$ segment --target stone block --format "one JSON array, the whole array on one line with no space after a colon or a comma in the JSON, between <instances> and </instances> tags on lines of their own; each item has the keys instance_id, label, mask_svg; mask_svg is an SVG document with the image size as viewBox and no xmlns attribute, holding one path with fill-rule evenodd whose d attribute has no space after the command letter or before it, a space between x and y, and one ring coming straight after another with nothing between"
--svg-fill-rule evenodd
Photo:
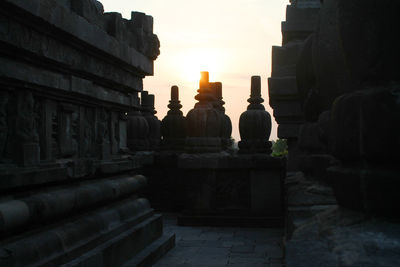
<instances>
[{"instance_id":1,"label":"stone block","mask_svg":"<svg viewBox=\"0 0 400 267\"><path fill-rule=\"evenodd\" d=\"M280 124L278 127L278 137L283 139L296 138L298 137L298 135L300 128L301 124L299 123L295 123L297 124Z\"/></svg>"},{"instance_id":2,"label":"stone block","mask_svg":"<svg viewBox=\"0 0 400 267\"><path fill-rule=\"evenodd\" d=\"M280 77L293 76L296 72L296 64L292 64L290 65L280 66L276 66L276 67L272 69L271 73L271 77L275 77L276 78Z\"/></svg>"},{"instance_id":3,"label":"stone block","mask_svg":"<svg viewBox=\"0 0 400 267\"><path fill-rule=\"evenodd\" d=\"M299 101L278 101L280 102L275 102L273 106L274 112L273 111L274 117L303 117L303 111L301 105Z\"/></svg>"},{"instance_id":4,"label":"stone block","mask_svg":"<svg viewBox=\"0 0 400 267\"><path fill-rule=\"evenodd\" d=\"M221 154L204 154L200 156L188 155L180 156L178 160L178 166L185 166L184 172L180 175L184 185L183 192L183 197L186 207L184 212L179 218L180 223L187 225L195 224L206 225L225 225L223 224L257 226L264 225L276 226L281 223L283 204L282 188L284 168L285 164L281 159L271 157L264 154L233 156Z\"/></svg>"},{"instance_id":5,"label":"stone block","mask_svg":"<svg viewBox=\"0 0 400 267\"><path fill-rule=\"evenodd\" d=\"M255 213L264 213L269 214L278 215L283 212L283 189L282 172L278 171L255 170L250 172L251 188L251 211Z\"/></svg>"},{"instance_id":6,"label":"stone block","mask_svg":"<svg viewBox=\"0 0 400 267\"><path fill-rule=\"evenodd\" d=\"M318 0L313 0L306 4L305 5L304 1L297 1L296 5L294 6L287 6L286 11L286 21L294 22L301 21L312 21L315 25L318 18L319 10L321 5L320 4Z\"/></svg>"},{"instance_id":7,"label":"stone block","mask_svg":"<svg viewBox=\"0 0 400 267\"><path fill-rule=\"evenodd\" d=\"M298 98L298 93L296 81L296 76L288 76L286 77L272 77L268 79L269 95L270 98L277 99L285 99Z\"/></svg>"},{"instance_id":8,"label":"stone block","mask_svg":"<svg viewBox=\"0 0 400 267\"><path fill-rule=\"evenodd\" d=\"M272 69L278 68L285 66L290 66L296 64L298 56L301 50L303 43L304 42L298 41L294 42L292 42L283 46L273 46L272 49Z\"/></svg>"}]
</instances>

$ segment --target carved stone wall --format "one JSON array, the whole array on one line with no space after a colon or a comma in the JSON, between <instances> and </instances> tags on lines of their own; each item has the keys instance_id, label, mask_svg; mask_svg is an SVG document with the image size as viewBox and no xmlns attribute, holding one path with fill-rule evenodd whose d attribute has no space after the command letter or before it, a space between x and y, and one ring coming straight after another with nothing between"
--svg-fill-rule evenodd
<instances>
[{"instance_id":1,"label":"carved stone wall","mask_svg":"<svg viewBox=\"0 0 400 267\"><path fill-rule=\"evenodd\" d=\"M69 263L78 265L119 266L134 256L162 235L161 217L155 216L146 199L139 198L142 187L146 184L146 178L136 175L142 161L139 156L128 155L128 114L141 110L138 95L143 89L142 80L146 75L153 75L153 62L159 53L159 41L152 31L153 18L133 11L131 20L122 19L121 15L116 13L104 13L101 3L94 0L36 0L28 1L6 0L0 3L0 205L1 266L20 266L41 264L58 265ZM173 245L172 240L169 236L161 244ZM130 242L134 243L135 247L123 245ZM118 251L111 247L117 247L124 248ZM105 243L110 247L99 246Z\"/></svg>"},{"instance_id":2,"label":"carved stone wall","mask_svg":"<svg viewBox=\"0 0 400 267\"><path fill-rule=\"evenodd\" d=\"M317 23L313 33L307 38L296 62L296 83L305 120L299 129L298 146L302 153L299 166L305 175L299 172L287 178L287 220L290 240L286 240L286 266L299 266L299 262L306 266L385 266L398 265L400 261L399 253L391 255L391 251L398 251L400 208L395 203L399 203L400 170L399 166L400 132L400 85L399 66L400 56L398 37L393 33L394 25L398 25L397 13L400 8L400 2L393 0L378 1L374 0L323 0ZM391 247L383 245L389 239L394 241ZM352 257L342 257L346 254Z\"/></svg>"},{"instance_id":3,"label":"carved stone wall","mask_svg":"<svg viewBox=\"0 0 400 267\"><path fill-rule=\"evenodd\" d=\"M302 107L301 96L299 89L296 82L296 68L297 60L307 38L313 31L317 21L320 4L320 0L293 0L286 10L286 21L282 23L282 46L272 46L272 71L271 76L268 81L269 85L269 93L270 105L274 110L273 115L278 125L278 138L287 139L289 153L288 162L288 170L298 170L298 152L297 141L300 127L304 120L304 112Z\"/></svg>"}]
</instances>

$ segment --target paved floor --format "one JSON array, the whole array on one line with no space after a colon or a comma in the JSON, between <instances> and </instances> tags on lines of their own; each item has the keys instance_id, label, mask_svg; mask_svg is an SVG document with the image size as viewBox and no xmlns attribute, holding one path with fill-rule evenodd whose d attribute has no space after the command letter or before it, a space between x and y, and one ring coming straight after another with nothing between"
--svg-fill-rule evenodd
<instances>
[{"instance_id":1,"label":"paved floor","mask_svg":"<svg viewBox=\"0 0 400 267\"><path fill-rule=\"evenodd\" d=\"M283 261L283 254L282 243L283 229L253 228L198 227L184 227L176 225L176 217L171 214L164 214L164 233L176 233L176 246L153 266L164 267L168 266L173 267L189 267L202 266L206 267L221 266L230 266L257 267L261 266L278 267L284 266Z\"/></svg>"}]
</instances>

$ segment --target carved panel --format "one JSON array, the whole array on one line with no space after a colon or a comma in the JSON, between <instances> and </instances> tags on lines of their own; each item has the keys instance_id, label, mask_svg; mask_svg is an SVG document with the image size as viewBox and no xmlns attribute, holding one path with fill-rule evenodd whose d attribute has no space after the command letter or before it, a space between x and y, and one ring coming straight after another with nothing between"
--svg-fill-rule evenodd
<instances>
[{"instance_id":1,"label":"carved panel","mask_svg":"<svg viewBox=\"0 0 400 267\"><path fill-rule=\"evenodd\" d=\"M108 112L103 108L99 108L101 109L97 109L96 128L96 138L97 150L101 159L108 159L110 156L110 116Z\"/></svg>"},{"instance_id":2,"label":"carved panel","mask_svg":"<svg viewBox=\"0 0 400 267\"><path fill-rule=\"evenodd\" d=\"M76 136L78 114L77 113L77 109L75 106L68 104L62 104L59 116L59 128L58 137L61 156L63 158L67 157L71 157L76 155L78 147Z\"/></svg>"}]
</instances>

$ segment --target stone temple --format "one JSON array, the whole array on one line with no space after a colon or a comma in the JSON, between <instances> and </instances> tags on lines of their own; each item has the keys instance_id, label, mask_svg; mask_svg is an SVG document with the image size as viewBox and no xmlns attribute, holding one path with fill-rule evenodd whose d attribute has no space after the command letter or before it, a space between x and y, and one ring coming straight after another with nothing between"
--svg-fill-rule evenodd
<instances>
[{"instance_id":1,"label":"stone temple","mask_svg":"<svg viewBox=\"0 0 400 267\"><path fill-rule=\"evenodd\" d=\"M265 109L260 76L249 77L249 104L236 123L225 113L222 81L209 82L209 72L202 72L194 107L186 114L182 113L178 86L172 86L168 114L163 118L157 118L154 106L157 97L143 89L143 78L153 74L154 63L160 52L160 41L153 31L153 17L133 11L129 20L116 13L105 13L102 4L95 0L1 0L0 9L0 266L324 266L400 266L400 193L400 95L399 44L397 40L399 0L291 0L286 10L286 21L282 22L282 45L272 47L272 72L269 79L269 105L274 109L271 115ZM287 141L288 155L272 156L277 144L269 140L273 118L278 124L278 137ZM238 125L241 139L236 147L231 139L232 125Z\"/></svg>"}]
</instances>

